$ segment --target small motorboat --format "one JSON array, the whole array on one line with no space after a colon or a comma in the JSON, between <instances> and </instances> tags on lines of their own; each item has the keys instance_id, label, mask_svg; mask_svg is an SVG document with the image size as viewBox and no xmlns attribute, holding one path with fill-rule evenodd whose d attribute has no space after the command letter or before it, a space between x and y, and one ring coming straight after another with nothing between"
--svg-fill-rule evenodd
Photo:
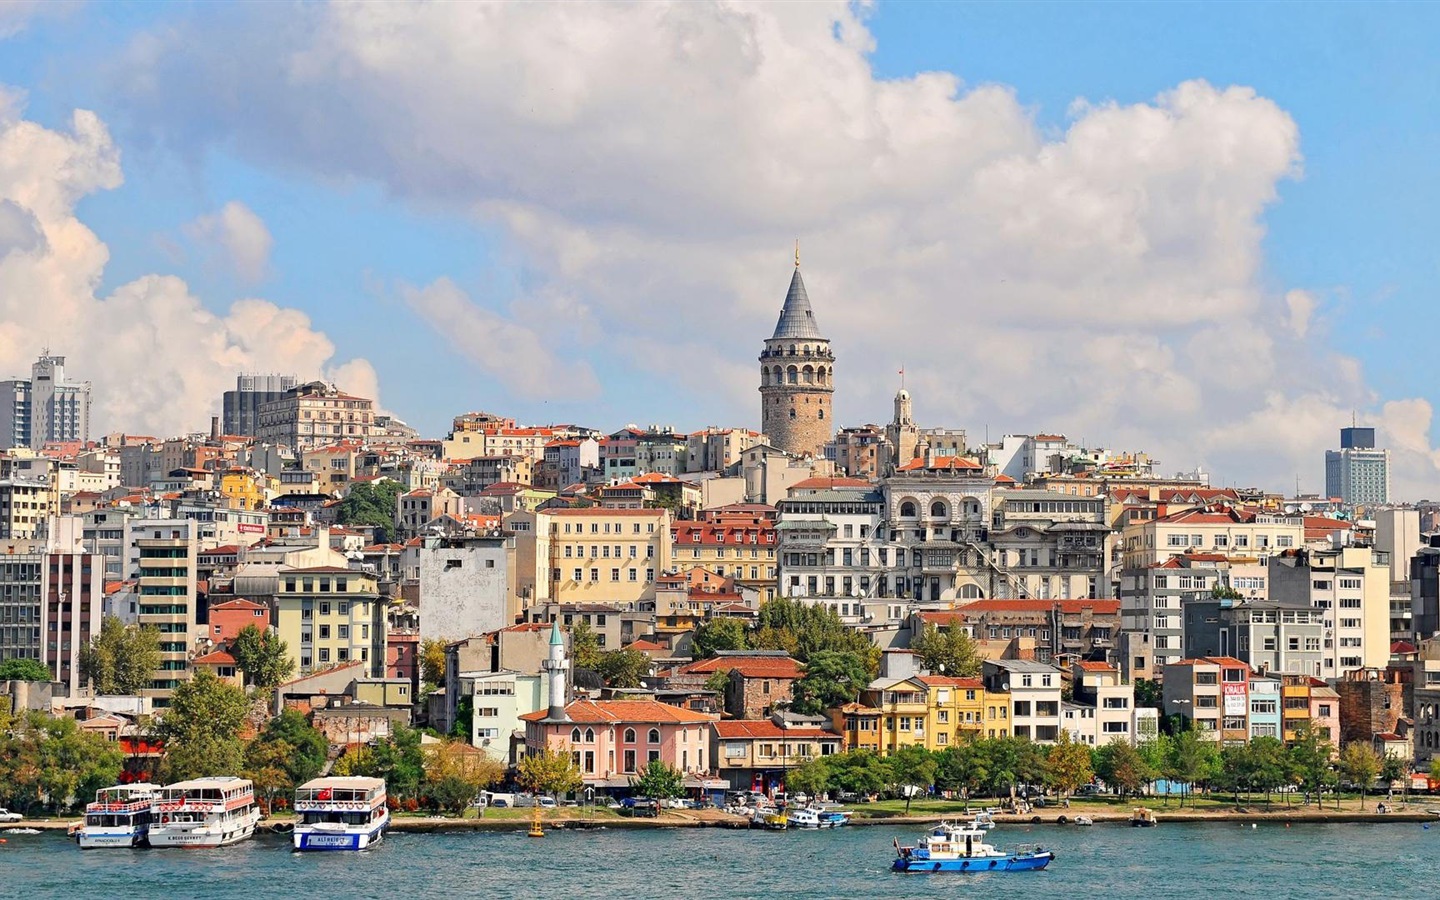
<instances>
[{"instance_id":1,"label":"small motorboat","mask_svg":"<svg viewBox=\"0 0 1440 900\"><path fill-rule=\"evenodd\" d=\"M1157 825L1158 821L1152 810L1144 807L1135 807L1130 820L1131 827L1153 827Z\"/></svg>"},{"instance_id":2,"label":"small motorboat","mask_svg":"<svg viewBox=\"0 0 1440 900\"><path fill-rule=\"evenodd\" d=\"M1093 818L1087 815L1082 814L1075 817L1073 821L1076 826L1093 826L1094 822Z\"/></svg>"},{"instance_id":3,"label":"small motorboat","mask_svg":"<svg viewBox=\"0 0 1440 900\"><path fill-rule=\"evenodd\" d=\"M974 817L972 824L974 828L987 831L993 829L996 824L992 813L987 810L976 813Z\"/></svg>"},{"instance_id":4,"label":"small motorboat","mask_svg":"<svg viewBox=\"0 0 1440 900\"><path fill-rule=\"evenodd\" d=\"M954 824L943 822L918 840L916 846L902 846L897 839L894 843L897 855L891 871L909 873L965 872L1012 872L1044 869L1055 857L1054 853L1039 847L1019 849L1006 853L984 842L985 831L965 823Z\"/></svg>"},{"instance_id":5,"label":"small motorboat","mask_svg":"<svg viewBox=\"0 0 1440 900\"><path fill-rule=\"evenodd\" d=\"M814 828L819 829L840 827L848 822L848 815L841 811L815 807L807 807L787 810L786 816L790 827L799 828Z\"/></svg>"},{"instance_id":6,"label":"small motorboat","mask_svg":"<svg viewBox=\"0 0 1440 900\"><path fill-rule=\"evenodd\" d=\"M772 807L756 807L751 821L752 826L764 828L768 830L786 830L789 824L789 818L786 812Z\"/></svg>"}]
</instances>

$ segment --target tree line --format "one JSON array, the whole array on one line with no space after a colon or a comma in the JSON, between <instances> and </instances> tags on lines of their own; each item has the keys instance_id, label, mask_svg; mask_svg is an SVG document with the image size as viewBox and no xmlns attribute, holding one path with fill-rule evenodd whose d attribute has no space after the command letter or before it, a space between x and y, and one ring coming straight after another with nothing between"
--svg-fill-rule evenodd
<instances>
[{"instance_id":1,"label":"tree line","mask_svg":"<svg viewBox=\"0 0 1440 900\"><path fill-rule=\"evenodd\" d=\"M967 800L973 797L1015 797L1020 790L1041 786L1064 797L1097 780L1122 798L1143 794L1160 778L1185 787L1179 802L1183 805L1194 792L1233 794L1237 803L1241 794L1265 794L1268 803L1273 793L1303 790L1306 800L1350 784L1364 795L1378 778L1388 784L1405 776L1405 762L1392 754L1383 758L1366 743L1351 743L1340 754L1316 732L1304 727L1290 746L1273 737L1257 737L1246 743L1222 747L1193 731L1158 736L1135 746L1120 738L1096 748L1072 740L1065 732L1054 745L1040 745L1021 737L978 738L938 751L910 745L884 757L867 750L797 760L784 776L788 790L811 793L842 792L866 795L913 786L925 792L935 791Z\"/></svg>"}]
</instances>

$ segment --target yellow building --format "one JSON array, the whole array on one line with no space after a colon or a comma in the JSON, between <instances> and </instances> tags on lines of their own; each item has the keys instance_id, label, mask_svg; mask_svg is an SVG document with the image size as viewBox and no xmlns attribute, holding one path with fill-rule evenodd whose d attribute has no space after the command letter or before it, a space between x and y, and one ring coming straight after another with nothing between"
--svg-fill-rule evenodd
<instances>
[{"instance_id":1,"label":"yellow building","mask_svg":"<svg viewBox=\"0 0 1440 900\"><path fill-rule=\"evenodd\" d=\"M245 468L233 468L221 473L218 490L226 499L227 506L233 509L256 510L265 508L267 504L267 495L262 479L252 470Z\"/></svg>"},{"instance_id":2,"label":"yellow building","mask_svg":"<svg viewBox=\"0 0 1440 900\"><path fill-rule=\"evenodd\" d=\"M979 679L927 675L914 678L926 687L927 721L925 731L927 749L940 751L969 739L985 736L984 716L987 699L983 683Z\"/></svg>"},{"instance_id":3,"label":"yellow building","mask_svg":"<svg viewBox=\"0 0 1440 900\"><path fill-rule=\"evenodd\" d=\"M866 750L878 753L881 751L880 736L880 721L882 714L880 710L858 703L851 703L828 711L833 729L843 736L845 751Z\"/></svg>"},{"instance_id":4,"label":"yellow building","mask_svg":"<svg viewBox=\"0 0 1440 900\"><path fill-rule=\"evenodd\" d=\"M276 628L281 639L285 642L296 665L297 674L302 675L357 661L366 663L371 677L383 677L385 662L385 615L374 578L356 570L328 567L281 569L276 597Z\"/></svg>"},{"instance_id":5,"label":"yellow building","mask_svg":"<svg viewBox=\"0 0 1440 900\"><path fill-rule=\"evenodd\" d=\"M563 603L589 602L624 603L655 599L656 578L671 568L671 534L669 511L664 509L606 509L590 507L537 514L537 524L548 523L549 583L547 600Z\"/></svg>"},{"instance_id":6,"label":"yellow building","mask_svg":"<svg viewBox=\"0 0 1440 900\"><path fill-rule=\"evenodd\" d=\"M874 682L860 695L860 702L880 712L878 743L881 754L889 755L907 746L928 746L930 742L928 725L930 714L927 686L916 675L908 678L883 678Z\"/></svg>"},{"instance_id":7,"label":"yellow building","mask_svg":"<svg viewBox=\"0 0 1440 900\"><path fill-rule=\"evenodd\" d=\"M774 522L762 516L717 516L716 521L686 521L674 523L671 528L673 558L677 565L685 568L700 567L735 580L739 586L755 589L763 600L773 599L777 576L775 553L777 531Z\"/></svg>"}]
</instances>

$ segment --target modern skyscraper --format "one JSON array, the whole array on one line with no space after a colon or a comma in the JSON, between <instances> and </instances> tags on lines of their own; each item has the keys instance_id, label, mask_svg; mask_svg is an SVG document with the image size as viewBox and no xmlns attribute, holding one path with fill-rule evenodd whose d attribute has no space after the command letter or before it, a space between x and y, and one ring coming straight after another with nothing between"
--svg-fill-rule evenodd
<instances>
[{"instance_id":1,"label":"modern skyscraper","mask_svg":"<svg viewBox=\"0 0 1440 900\"><path fill-rule=\"evenodd\" d=\"M831 406L834 389L834 358L827 339L821 336L800 272L797 252L795 271L776 327L759 358L762 365L760 392L762 396L762 429L775 447L793 454L809 454L820 457L834 430Z\"/></svg>"},{"instance_id":2,"label":"modern skyscraper","mask_svg":"<svg viewBox=\"0 0 1440 900\"><path fill-rule=\"evenodd\" d=\"M254 437L257 432L259 421L259 409L263 404L284 398L285 394L298 385L298 378L293 375L238 375L235 390L225 392L222 399L223 413L223 434Z\"/></svg>"},{"instance_id":3,"label":"modern skyscraper","mask_svg":"<svg viewBox=\"0 0 1440 900\"><path fill-rule=\"evenodd\" d=\"M12 379L0 382L0 442L7 447L28 447L39 450L48 442L88 440L91 393L90 382L70 382L65 380L65 357L50 355L47 351L32 366L31 379Z\"/></svg>"},{"instance_id":4,"label":"modern skyscraper","mask_svg":"<svg viewBox=\"0 0 1440 900\"><path fill-rule=\"evenodd\" d=\"M1355 427L1341 428L1340 437L1341 449L1326 451L1326 496L1333 498L1340 498L1346 505L1383 504L1389 502L1389 450L1375 447L1375 429L1370 427Z\"/></svg>"}]
</instances>

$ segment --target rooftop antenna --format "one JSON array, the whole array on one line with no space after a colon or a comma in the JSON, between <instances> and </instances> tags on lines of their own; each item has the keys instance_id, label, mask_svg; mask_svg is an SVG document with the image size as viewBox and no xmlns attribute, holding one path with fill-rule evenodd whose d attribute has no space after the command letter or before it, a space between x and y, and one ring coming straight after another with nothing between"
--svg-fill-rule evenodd
<instances>
[{"instance_id":1,"label":"rooftop antenna","mask_svg":"<svg viewBox=\"0 0 1440 900\"><path fill-rule=\"evenodd\" d=\"M799 241L797 236L795 243L795 267L798 269L800 265L800 258Z\"/></svg>"},{"instance_id":2,"label":"rooftop antenna","mask_svg":"<svg viewBox=\"0 0 1440 900\"><path fill-rule=\"evenodd\" d=\"M900 377L901 383L901 389L904 390L905 388L905 369L902 363L898 373Z\"/></svg>"}]
</instances>

